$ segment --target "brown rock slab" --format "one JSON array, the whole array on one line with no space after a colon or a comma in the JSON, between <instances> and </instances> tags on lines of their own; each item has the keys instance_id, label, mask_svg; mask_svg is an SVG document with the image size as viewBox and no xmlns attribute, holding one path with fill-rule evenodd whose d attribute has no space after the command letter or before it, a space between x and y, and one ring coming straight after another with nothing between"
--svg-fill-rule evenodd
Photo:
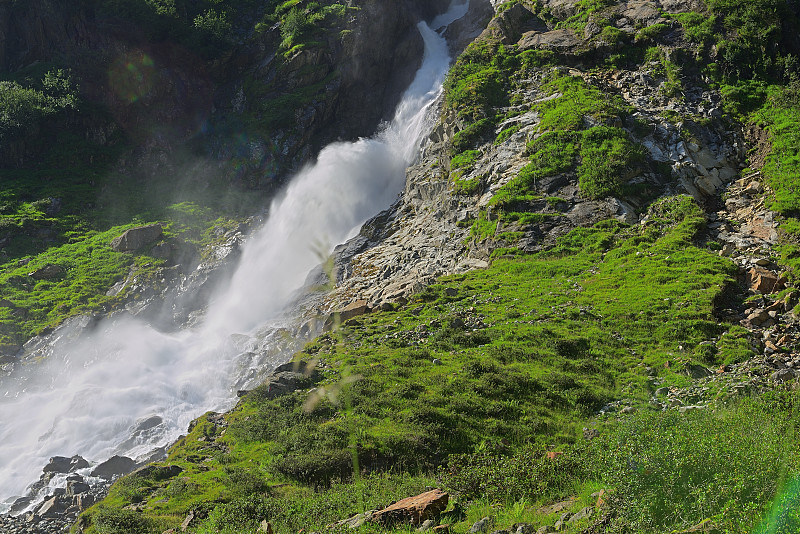
<instances>
[{"instance_id":1,"label":"brown rock slab","mask_svg":"<svg viewBox=\"0 0 800 534\"><path fill-rule=\"evenodd\" d=\"M433 519L446 509L449 499L449 494L440 490L436 489L397 502L388 507L373 514L371 521L387 525L402 523L410 523L417 526L428 519Z\"/></svg>"},{"instance_id":2,"label":"brown rock slab","mask_svg":"<svg viewBox=\"0 0 800 534\"><path fill-rule=\"evenodd\" d=\"M341 321L344 322L354 317L369 313L370 309L366 300L356 300L337 312L339 315Z\"/></svg>"},{"instance_id":3,"label":"brown rock slab","mask_svg":"<svg viewBox=\"0 0 800 534\"><path fill-rule=\"evenodd\" d=\"M784 283L779 277L778 275L766 269L758 267L752 267L747 273L747 282L751 289L761 292L763 294L768 294L783 289Z\"/></svg>"}]
</instances>

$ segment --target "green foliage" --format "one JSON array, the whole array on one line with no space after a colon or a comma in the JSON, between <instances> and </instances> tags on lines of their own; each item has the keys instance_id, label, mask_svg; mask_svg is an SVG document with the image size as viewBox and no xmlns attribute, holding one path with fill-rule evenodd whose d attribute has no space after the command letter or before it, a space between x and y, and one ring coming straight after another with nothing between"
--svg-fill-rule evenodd
<instances>
[{"instance_id":1,"label":"green foliage","mask_svg":"<svg viewBox=\"0 0 800 534\"><path fill-rule=\"evenodd\" d=\"M194 20L194 27L210 35L219 40L224 40L228 35L232 28L232 26L228 19L227 11L218 12L214 9L210 9L204 13L197 15Z\"/></svg>"},{"instance_id":2,"label":"green foliage","mask_svg":"<svg viewBox=\"0 0 800 534\"><path fill-rule=\"evenodd\" d=\"M150 534L152 522L141 514L132 510L122 510L111 508L101 507L94 516L94 530L99 534Z\"/></svg>"},{"instance_id":3,"label":"green foliage","mask_svg":"<svg viewBox=\"0 0 800 534\"><path fill-rule=\"evenodd\" d=\"M797 13L786 0L749 0L744 2L731 0L709 0L710 10L719 17L726 32L720 35L717 45L721 74L724 79L744 79L756 77L766 78L775 74L778 59L785 49L783 38L783 28L797 22Z\"/></svg>"},{"instance_id":4,"label":"green foliage","mask_svg":"<svg viewBox=\"0 0 800 534\"><path fill-rule=\"evenodd\" d=\"M315 33L319 33L322 28L342 19L346 15L347 8L344 4L334 3L322 6L317 2L298 2L291 0L281 5L275 13L286 13L280 16L280 28L283 48L290 49L299 44L304 43Z\"/></svg>"},{"instance_id":5,"label":"green foliage","mask_svg":"<svg viewBox=\"0 0 800 534\"><path fill-rule=\"evenodd\" d=\"M55 115L64 111L76 109L78 102L77 89L68 72L61 70L47 72L41 82L42 89L22 87L19 83L11 81L0 81L0 140L7 139L9 135L18 132L22 127L29 128L45 118Z\"/></svg>"},{"instance_id":6,"label":"green foliage","mask_svg":"<svg viewBox=\"0 0 800 534\"><path fill-rule=\"evenodd\" d=\"M509 138L515 133L521 129L521 125L517 124L512 126L505 128L499 133L495 140L494 144L498 145L504 142Z\"/></svg>"},{"instance_id":7,"label":"green foliage","mask_svg":"<svg viewBox=\"0 0 800 534\"><path fill-rule=\"evenodd\" d=\"M650 396L640 369L645 365L658 368L665 383L684 380L663 364L685 356L674 351L679 343L692 349L727 330L713 318L713 301L738 272L730 261L691 244L704 222L699 208L686 196L657 203L645 226L628 229L614 221L571 232L551 251L531 256L495 260L489 269L445 278L396 311L373 313L348 322L318 339L304 352L325 362L318 377L309 377L298 391L270 400L266 385L252 390L227 417L227 429L202 417L188 436L170 451L169 461L184 468L177 478L127 478L115 485L104 505L122 508L135 501L142 504L144 518L177 527L189 507L204 507L212 513L197 528L199 532L242 532L267 519L281 531L317 528L365 509L382 506L431 484L430 474L438 470L446 484L465 498L505 502L562 498L595 475L595 466L575 443L582 421L621 394L644 403ZM545 447L555 444L570 453L551 461L543 457ZM361 473L353 473L355 451ZM526 515L521 504L514 516Z\"/></svg>"},{"instance_id":8,"label":"green foliage","mask_svg":"<svg viewBox=\"0 0 800 534\"><path fill-rule=\"evenodd\" d=\"M692 11L675 14L671 16L680 23L687 39L691 42L704 45L713 41L714 35L713 31L716 20L715 16Z\"/></svg>"},{"instance_id":9,"label":"green foliage","mask_svg":"<svg viewBox=\"0 0 800 534\"><path fill-rule=\"evenodd\" d=\"M307 12L303 8L293 7L281 21L280 29L283 40L283 46L286 48L291 48L302 39L304 35L312 26Z\"/></svg>"},{"instance_id":10,"label":"green foliage","mask_svg":"<svg viewBox=\"0 0 800 534\"><path fill-rule=\"evenodd\" d=\"M686 528L710 518L721 531L752 532L765 503L773 499L781 486L788 482L787 474L798 471L800 459L795 448L787 448L786 443L797 443L796 425L796 399L791 399L789 409L763 401L745 401L730 408L713 411L709 409L683 414L673 411L662 413L643 413L624 421L611 433L595 443L596 454L605 460L599 472L616 489L621 519L629 529L644 533ZM792 532L797 526L797 517L787 513L782 520L773 523L771 532ZM786 500L795 506L796 495L785 495Z\"/></svg>"},{"instance_id":11,"label":"green foliage","mask_svg":"<svg viewBox=\"0 0 800 534\"><path fill-rule=\"evenodd\" d=\"M800 158L796 149L800 144L800 81L785 87L771 87L766 105L756 113L755 118L769 131L772 149L763 170L775 195L771 205L772 209L784 214L795 214L800 212L800 185L797 180L800 175Z\"/></svg>"},{"instance_id":12,"label":"green foliage","mask_svg":"<svg viewBox=\"0 0 800 534\"><path fill-rule=\"evenodd\" d=\"M451 158L450 165L451 170L464 169L471 168L480 155L480 151L476 150L469 150L464 152L463 152L456 155Z\"/></svg>"},{"instance_id":13,"label":"green foliage","mask_svg":"<svg viewBox=\"0 0 800 534\"><path fill-rule=\"evenodd\" d=\"M6 268L0 274L0 284L4 297L13 303L13 307L0 309L0 330L6 343L20 344L47 327L55 326L66 318L78 313L104 309L113 299L105 295L108 289L128 272L134 262L133 256L112 251L108 243L127 227L119 227L77 242L54 247L27 262ZM34 280L29 274L47 265L56 265L63 269L64 275L40 281ZM151 265L158 264L160 260L151 259Z\"/></svg>"},{"instance_id":14,"label":"green foliage","mask_svg":"<svg viewBox=\"0 0 800 534\"><path fill-rule=\"evenodd\" d=\"M447 467L441 473L443 484L457 495L460 501L464 501L482 498L494 503L506 503L524 500L535 502L541 500L547 502L569 494L576 487L576 483L586 478L585 466L576 455L562 455L553 460L547 458L546 450L533 447L524 447L513 454L502 455L497 452L483 452L450 456Z\"/></svg>"},{"instance_id":15,"label":"green foliage","mask_svg":"<svg viewBox=\"0 0 800 534\"><path fill-rule=\"evenodd\" d=\"M619 117L625 109L619 97L609 95L589 85L581 77L558 75L554 79L543 85L542 90L547 94L560 96L543 101L535 106L541 115L539 128L541 132L564 130L571 131L584 129L586 125L586 117L598 122L606 122Z\"/></svg>"},{"instance_id":16,"label":"green foliage","mask_svg":"<svg viewBox=\"0 0 800 534\"><path fill-rule=\"evenodd\" d=\"M619 128L611 127L594 127L584 132L580 152L581 163L577 170L581 192L589 198L598 199L610 196L620 196L627 177L643 162L644 156L642 150L631 142L626 131Z\"/></svg>"},{"instance_id":17,"label":"green foliage","mask_svg":"<svg viewBox=\"0 0 800 534\"><path fill-rule=\"evenodd\" d=\"M479 40L470 44L458 58L448 74L444 86L446 107L456 111L458 116L467 120L475 121L491 116L493 108L503 105L507 101L508 63L515 57L510 55L504 46L490 40Z\"/></svg>"},{"instance_id":18,"label":"green foliage","mask_svg":"<svg viewBox=\"0 0 800 534\"><path fill-rule=\"evenodd\" d=\"M468 196L474 195L480 193L483 189L483 183L480 177L476 177L468 179L463 179L459 177L454 177L455 194L459 195Z\"/></svg>"},{"instance_id":19,"label":"green foliage","mask_svg":"<svg viewBox=\"0 0 800 534\"><path fill-rule=\"evenodd\" d=\"M652 24L643 28L636 33L635 38L635 43L653 41L664 33L670 27L666 24L658 23L656 24Z\"/></svg>"},{"instance_id":20,"label":"green foliage","mask_svg":"<svg viewBox=\"0 0 800 534\"><path fill-rule=\"evenodd\" d=\"M485 118L469 124L463 129L455 134L451 142L451 154L456 154L473 149L491 130L494 124L493 120Z\"/></svg>"},{"instance_id":21,"label":"green foliage","mask_svg":"<svg viewBox=\"0 0 800 534\"><path fill-rule=\"evenodd\" d=\"M617 0L579 0L575 5L575 13L570 17L564 21L558 23L557 27L562 28L572 28L580 32L582 32L589 20L591 15L598 13L615 4Z\"/></svg>"},{"instance_id":22,"label":"green foliage","mask_svg":"<svg viewBox=\"0 0 800 534\"><path fill-rule=\"evenodd\" d=\"M96 0L94 3L96 16L101 19L108 19L115 22L121 20L134 25L152 41L168 40L179 43L208 58L217 57L230 48L236 41L235 36L249 33L254 27L253 20L258 20L257 15L265 12L271 16L276 8L274 0L265 3L254 0Z\"/></svg>"},{"instance_id":23,"label":"green foliage","mask_svg":"<svg viewBox=\"0 0 800 534\"><path fill-rule=\"evenodd\" d=\"M528 150L531 154L530 158L538 173L542 176L550 176L565 172L573 167L581 136L569 131L552 131L543 134L527 145Z\"/></svg>"},{"instance_id":24,"label":"green foliage","mask_svg":"<svg viewBox=\"0 0 800 534\"><path fill-rule=\"evenodd\" d=\"M621 42L626 39L627 35L626 33L613 26L609 25L604 27L599 35L602 40L612 46L617 44Z\"/></svg>"}]
</instances>

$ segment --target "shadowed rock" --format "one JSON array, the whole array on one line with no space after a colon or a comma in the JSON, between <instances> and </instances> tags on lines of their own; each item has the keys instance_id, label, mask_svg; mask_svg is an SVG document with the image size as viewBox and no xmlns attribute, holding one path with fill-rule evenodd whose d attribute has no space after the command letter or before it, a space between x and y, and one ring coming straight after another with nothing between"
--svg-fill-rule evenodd
<instances>
[{"instance_id":1,"label":"shadowed rock","mask_svg":"<svg viewBox=\"0 0 800 534\"><path fill-rule=\"evenodd\" d=\"M135 251L154 241L160 237L163 232L162 227L158 224L153 224L129 229L119 236L111 241L110 245L112 249L118 252L128 252Z\"/></svg>"}]
</instances>

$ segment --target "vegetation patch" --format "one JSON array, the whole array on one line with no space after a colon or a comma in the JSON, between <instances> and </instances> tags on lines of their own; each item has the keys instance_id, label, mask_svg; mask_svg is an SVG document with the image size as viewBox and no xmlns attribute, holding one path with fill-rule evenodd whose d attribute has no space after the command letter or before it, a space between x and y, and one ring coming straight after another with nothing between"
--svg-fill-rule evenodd
<instances>
[{"instance_id":1,"label":"vegetation patch","mask_svg":"<svg viewBox=\"0 0 800 534\"><path fill-rule=\"evenodd\" d=\"M160 481L127 477L116 483L104 505L122 508L136 501L143 507L143 519L175 527L190 509L205 511L197 532L244 532L266 519L279 531L322 528L328 523L421 491L437 475L466 501L513 503L525 498L530 505L566 496L595 475L591 464L569 456L552 463L543 456L550 446L580 449L581 426L611 399L623 398L644 405L650 394L645 366L657 369L662 383L685 383L680 364L690 358L678 345L691 349L706 341L716 342L730 327L712 318L714 297L737 273L732 263L691 243L705 222L699 209L690 198L678 197L657 205L645 227L628 229L613 220L568 234L553 251L511 259L497 259L488 270L444 278L401 309L359 317L310 343L299 356L319 362L320 378L294 393L271 399L266 385L249 393L221 425L217 416L201 418L190 434L170 451L168 463L182 467L180 474ZM98 507L86 512L84 522L95 526ZM457 518L455 532L464 532L470 526ZM526 516L528 507L519 504L515 516Z\"/></svg>"}]
</instances>

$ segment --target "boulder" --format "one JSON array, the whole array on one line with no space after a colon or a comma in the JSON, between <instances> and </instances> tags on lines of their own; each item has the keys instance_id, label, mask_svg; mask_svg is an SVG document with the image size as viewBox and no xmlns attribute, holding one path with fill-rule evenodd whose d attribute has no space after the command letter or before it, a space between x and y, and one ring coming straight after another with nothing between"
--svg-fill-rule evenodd
<instances>
[{"instance_id":1,"label":"boulder","mask_svg":"<svg viewBox=\"0 0 800 534\"><path fill-rule=\"evenodd\" d=\"M559 29L546 32L526 32L518 44L520 50L537 49L551 50L555 52L566 53L570 53L577 49L583 45L583 41L578 38L572 30L568 29Z\"/></svg>"},{"instance_id":2,"label":"boulder","mask_svg":"<svg viewBox=\"0 0 800 534\"><path fill-rule=\"evenodd\" d=\"M752 267L747 273L747 282L752 290L767 294L783 289L784 283L778 275L766 269L759 267Z\"/></svg>"},{"instance_id":3,"label":"boulder","mask_svg":"<svg viewBox=\"0 0 800 534\"><path fill-rule=\"evenodd\" d=\"M435 518L446 509L449 499L449 494L440 490L436 489L418 495L401 500L382 510L375 513L370 520L384 525L407 524L420 525L426 520Z\"/></svg>"},{"instance_id":4,"label":"boulder","mask_svg":"<svg viewBox=\"0 0 800 534\"><path fill-rule=\"evenodd\" d=\"M747 316L747 321L751 324L757 326L761 325L765 323L770 320L769 312L764 309L756 309Z\"/></svg>"},{"instance_id":5,"label":"boulder","mask_svg":"<svg viewBox=\"0 0 800 534\"><path fill-rule=\"evenodd\" d=\"M112 249L118 252L130 252L135 251L153 242L162 236L163 230L160 224L154 224L132 228L127 230L121 235L111 241L110 245Z\"/></svg>"},{"instance_id":6,"label":"boulder","mask_svg":"<svg viewBox=\"0 0 800 534\"><path fill-rule=\"evenodd\" d=\"M587 519L591 517L595 509L589 506L590 507L585 507L575 514L569 518L568 522L573 523L579 521L583 519Z\"/></svg>"},{"instance_id":7,"label":"boulder","mask_svg":"<svg viewBox=\"0 0 800 534\"><path fill-rule=\"evenodd\" d=\"M43 473L61 473L63 474L75 472L77 470L91 466L85 459L77 455L72 457L63 457L59 456L51 457L47 465L43 469Z\"/></svg>"},{"instance_id":8,"label":"boulder","mask_svg":"<svg viewBox=\"0 0 800 534\"><path fill-rule=\"evenodd\" d=\"M472 534L477 534L487 532L490 527L493 523L493 519L489 517L485 517L475 522L467 533Z\"/></svg>"},{"instance_id":9,"label":"boulder","mask_svg":"<svg viewBox=\"0 0 800 534\"><path fill-rule=\"evenodd\" d=\"M63 267L53 264L48 264L27 274L28 276L36 280L44 280L53 279L63 275L66 271Z\"/></svg>"},{"instance_id":10,"label":"boulder","mask_svg":"<svg viewBox=\"0 0 800 534\"><path fill-rule=\"evenodd\" d=\"M91 472L91 476L99 477L109 481L114 477L127 474L133 471L136 466L136 462L130 458L116 455L96 466L94 470Z\"/></svg>"},{"instance_id":11,"label":"boulder","mask_svg":"<svg viewBox=\"0 0 800 534\"><path fill-rule=\"evenodd\" d=\"M319 378L318 373L314 372L310 377L302 373L288 371L273 373L265 384L267 389L266 397L271 399L288 394L300 389L308 387Z\"/></svg>"},{"instance_id":12,"label":"boulder","mask_svg":"<svg viewBox=\"0 0 800 534\"><path fill-rule=\"evenodd\" d=\"M336 312L338 315L341 322L345 322L352 318L369 313L370 309L366 300L358 300L349 304L342 309Z\"/></svg>"},{"instance_id":13,"label":"boulder","mask_svg":"<svg viewBox=\"0 0 800 534\"><path fill-rule=\"evenodd\" d=\"M90 486L86 483L81 481L73 481L67 481L66 492L66 496L71 497L86 492L90 490Z\"/></svg>"},{"instance_id":14,"label":"boulder","mask_svg":"<svg viewBox=\"0 0 800 534\"><path fill-rule=\"evenodd\" d=\"M137 469L131 473L131 477L152 478L156 480L164 480L172 478L180 474L184 469L177 465L158 465L148 464Z\"/></svg>"},{"instance_id":15,"label":"boulder","mask_svg":"<svg viewBox=\"0 0 800 534\"><path fill-rule=\"evenodd\" d=\"M69 503L64 501L61 496L53 496L42 503L36 510L34 515L41 517L57 517L63 514L69 505Z\"/></svg>"},{"instance_id":16,"label":"boulder","mask_svg":"<svg viewBox=\"0 0 800 534\"><path fill-rule=\"evenodd\" d=\"M94 504L95 504L96 500L95 496L90 493L83 493L73 496L72 500L72 504L78 508L81 511L85 510Z\"/></svg>"}]
</instances>

